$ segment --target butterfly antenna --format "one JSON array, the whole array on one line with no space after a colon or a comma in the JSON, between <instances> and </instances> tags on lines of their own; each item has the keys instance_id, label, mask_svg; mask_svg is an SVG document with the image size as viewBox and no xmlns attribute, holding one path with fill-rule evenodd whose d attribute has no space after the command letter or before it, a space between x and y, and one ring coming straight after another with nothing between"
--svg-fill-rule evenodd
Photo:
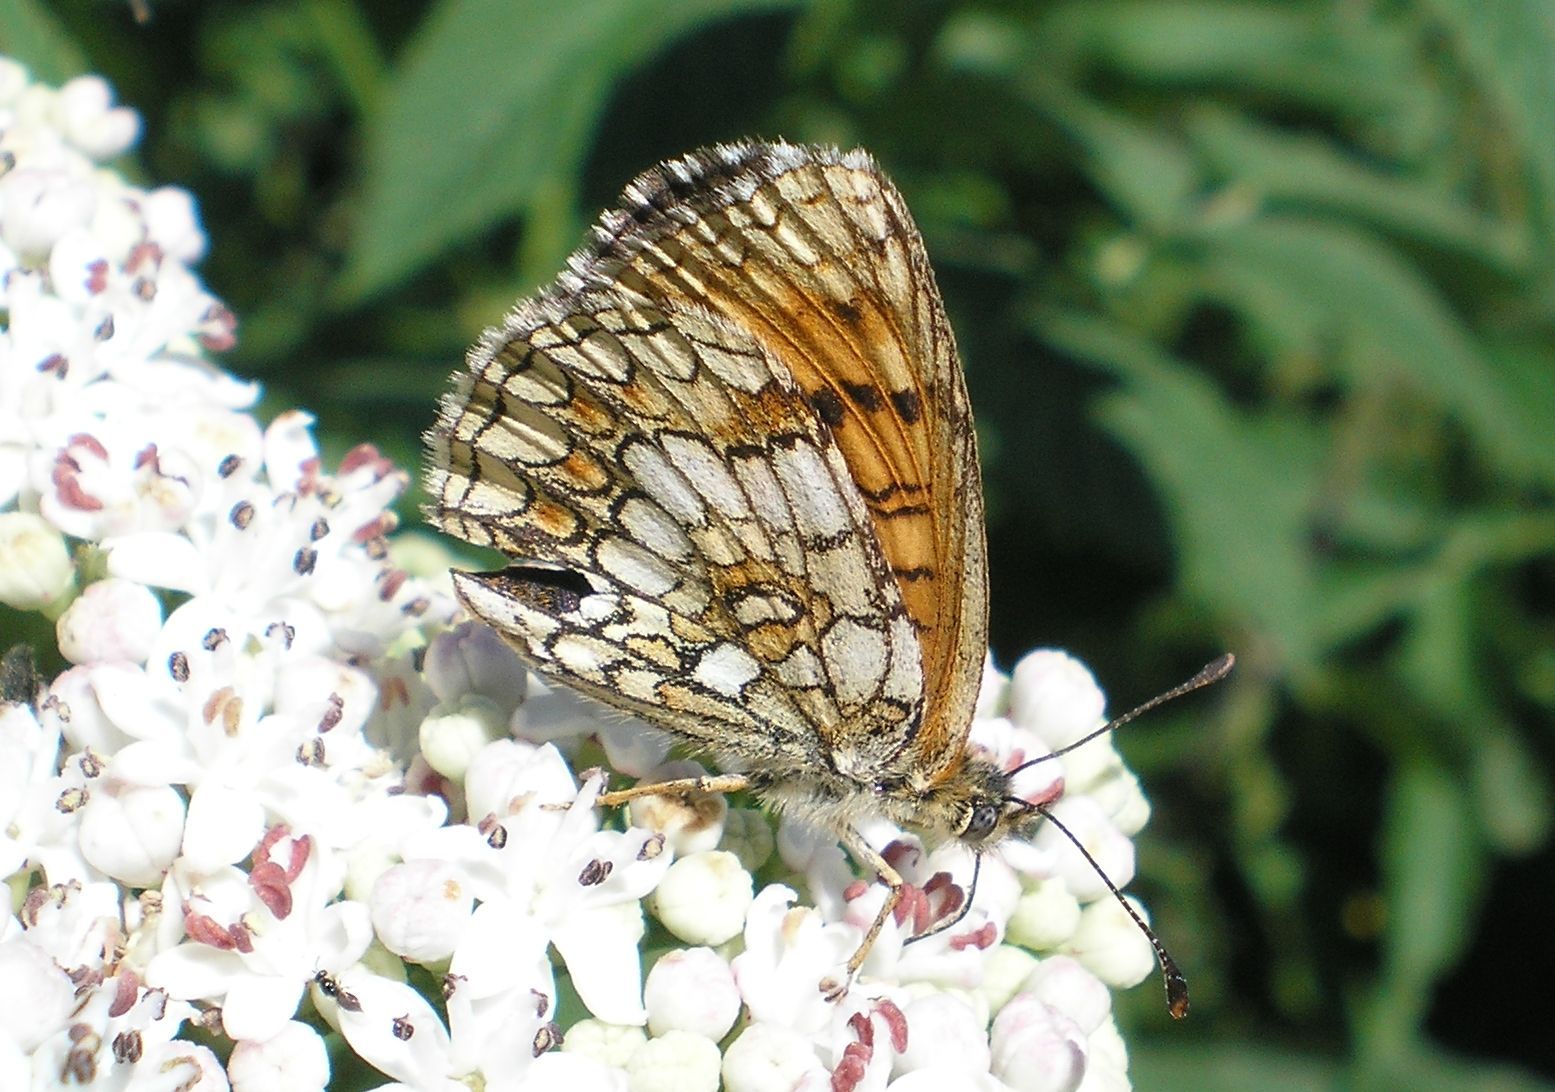
<instances>
[{"instance_id":1,"label":"butterfly antenna","mask_svg":"<svg viewBox=\"0 0 1555 1092\"><path fill-rule=\"evenodd\" d=\"M1227 653L1208 664L1191 678L1120 716L1109 721L1099 728L1075 741L1036 759L1023 763L1009 772L1012 774L1073 751L1101 736L1116 730L1161 705L1219 681L1229 674L1235 662L1234 654Z\"/></svg>"},{"instance_id":2,"label":"butterfly antenna","mask_svg":"<svg viewBox=\"0 0 1555 1092\"><path fill-rule=\"evenodd\" d=\"M1189 996L1186 978L1157 935L1127 899L1076 835L1045 806L1038 806L1034 809L1056 827L1082 855L1147 939L1159 960L1166 994L1168 1011L1174 1019L1183 1019L1189 1012Z\"/></svg>"}]
</instances>

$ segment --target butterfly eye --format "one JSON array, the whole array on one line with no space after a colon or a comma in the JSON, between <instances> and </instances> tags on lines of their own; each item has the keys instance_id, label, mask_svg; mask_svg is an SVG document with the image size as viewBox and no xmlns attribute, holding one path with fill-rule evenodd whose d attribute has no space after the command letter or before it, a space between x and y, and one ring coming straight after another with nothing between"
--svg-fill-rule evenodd
<instances>
[{"instance_id":1,"label":"butterfly eye","mask_svg":"<svg viewBox=\"0 0 1555 1092\"><path fill-rule=\"evenodd\" d=\"M980 842L993 832L999 818L999 808L994 805L985 803L973 807L961 836L962 839L971 842Z\"/></svg>"}]
</instances>

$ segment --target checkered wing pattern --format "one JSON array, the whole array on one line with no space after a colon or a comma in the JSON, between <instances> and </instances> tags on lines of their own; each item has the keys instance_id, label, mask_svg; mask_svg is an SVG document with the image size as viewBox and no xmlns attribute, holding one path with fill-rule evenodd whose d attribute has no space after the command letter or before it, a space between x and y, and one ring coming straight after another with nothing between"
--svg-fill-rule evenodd
<instances>
[{"instance_id":1,"label":"checkered wing pattern","mask_svg":"<svg viewBox=\"0 0 1555 1092\"><path fill-rule=\"evenodd\" d=\"M504 552L515 564L501 573L457 575L460 597L540 670L721 752L735 751L769 769L802 768L823 753L838 772L949 769L961 755L986 648L986 594L980 482L960 366L921 242L899 196L866 155L778 145L732 145L663 164L637 179L554 285L522 305L476 347L429 434L431 517L448 532Z\"/></svg>"}]
</instances>

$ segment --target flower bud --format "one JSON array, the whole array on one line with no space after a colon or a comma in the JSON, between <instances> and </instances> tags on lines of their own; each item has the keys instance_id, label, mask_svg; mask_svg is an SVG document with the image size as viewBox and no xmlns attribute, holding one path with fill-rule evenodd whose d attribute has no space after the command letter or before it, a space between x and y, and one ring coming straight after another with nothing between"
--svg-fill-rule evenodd
<instances>
[{"instance_id":1,"label":"flower bud","mask_svg":"<svg viewBox=\"0 0 1555 1092\"><path fill-rule=\"evenodd\" d=\"M41 167L19 167L0 178L0 239L19 255L41 257L47 254L56 241L72 229L86 225L91 219L98 201L98 191L89 181L64 170Z\"/></svg>"},{"instance_id":2,"label":"flower bud","mask_svg":"<svg viewBox=\"0 0 1555 1092\"><path fill-rule=\"evenodd\" d=\"M561 1049L565 1052L580 1054L610 1066L619 1067L626 1066L647 1041L647 1036L641 1027L610 1024L597 1019L589 1018L579 1021L567 1030Z\"/></svg>"},{"instance_id":3,"label":"flower bud","mask_svg":"<svg viewBox=\"0 0 1555 1092\"><path fill-rule=\"evenodd\" d=\"M909 1032L906 1049L896 1059L894 1071L899 1075L909 1071L928 1068L953 1060L957 1066L973 1072L986 1072L990 1064L990 1049L983 1021L967 1002L949 993L936 992L908 1003L903 1010Z\"/></svg>"},{"instance_id":4,"label":"flower bud","mask_svg":"<svg viewBox=\"0 0 1555 1092\"><path fill-rule=\"evenodd\" d=\"M1111 1013L1111 996L1106 986L1074 959L1062 954L1041 961L1028 977L1020 992L1030 994L1071 1018L1089 1036Z\"/></svg>"},{"instance_id":5,"label":"flower bud","mask_svg":"<svg viewBox=\"0 0 1555 1092\"><path fill-rule=\"evenodd\" d=\"M150 655L161 629L162 621L161 605L154 594L142 584L120 578L110 577L90 584L67 609L55 625L60 652L74 664L88 664L119 661L143 664Z\"/></svg>"},{"instance_id":6,"label":"flower bud","mask_svg":"<svg viewBox=\"0 0 1555 1092\"><path fill-rule=\"evenodd\" d=\"M1023 1092L1074 1092L1084 1077L1086 1066L1085 1034L1071 1019L1034 997L1020 993L994 1019L991 1031L992 1072L1007 1084Z\"/></svg>"},{"instance_id":7,"label":"flower bud","mask_svg":"<svg viewBox=\"0 0 1555 1092\"><path fill-rule=\"evenodd\" d=\"M49 523L35 514L23 512L0 513L0 603L21 611L33 611L45 608L68 592L74 579L74 568L63 536Z\"/></svg>"},{"instance_id":8,"label":"flower bud","mask_svg":"<svg viewBox=\"0 0 1555 1092\"><path fill-rule=\"evenodd\" d=\"M723 1057L722 1075L726 1092L789 1092L809 1075L825 1075L810 1040L795 1032L779 1026L757 1022L747 1027L728 1048Z\"/></svg>"},{"instance_id":9,"label":"flower bud","mask_svg":"<svg viewBox=\"0 0 1555 1092\"><path fill-rule=\"evenodd\" d=\"M100 787L92 794L82 813L79 841L82 856L96 868L128 887L146 887L158 885L180 851L186 810L182 797L170 786L142 787Z\"/></svg>"},{"instance_id":10,"label":"flower bud","mask_svg":"<svg viewBox=\"0 0 1555 1092\"><path fill-rule=\"evenodd\" d=\"M1137 985L1152 973L1155 965L1154 952L1148 940L1116 899L1107 897L1086 906L1074 935L1063 945L1063 950L1076 958L1103 982L1111 986L1125 988ZM1130 902L1145 917L1138 903Z\"/></svg>"},{"instance_id":11,"label":"flower bud","mask_svg":"<svg viewBox=\"0 0 1555 1092\"><path fill-rule=\"evenodd\" d=\"M732 971L728 964L708 947L698 947L671 951L660 957L647 976L643 998L648 1014L648 1025L652 1034L659 1035L672 1030L690 1032L717 1042L730 1030L739 1014L741 1001Z\"/></svg>"},{"instance_id":12,"label":"flower bud","mask_svg":"<svg viewBox=\"0 0 1555 1092\"><path fill-rule=\"evenodd\" d=\"M101 161L112 158L122 153L139 139L140 119L135 111L122 107L112 107L112 93L107 82L98 76L81 76L67 82L60 88L58 102L59 123L67 139L90 158Z\"/></svg>"},{"instance_id":13,"label":"flower bud","mask_svg":"<svg viewBox=\"0 0 1555 1092\"><path fill-rule=\"evenodd\" d=\"M413 962L433 963L450 957L470 919L473 908L473 896L451 865L439 861L417 860L396 865L383 873L373 887L370 903L373 925L379 939L388 949Z\"/></svg>"},{"instance_id":14,"label":"flower bud","mask_svg":"<svg viewBox=\"0 0 1555 1092\"><path fill-rule=\"evenodd\" d=\"M708 851L681 858L671 865L649 900L649 907L671 933L690 944L718 945L740 933L753 898L752 878L734 854L723 851Z\"/></svg>"},{"instance_id":15,"label":"flower bud","mask_svg":"<svg viewBox=\"0 0 1555 1092\"><path fill-rule=\"evenodd\" d=\"M329 1082L330 1064L323 1040L316 1030L298 1021L288 1021L278 1034L265 1041L246 1040L235 1044L226 1068L233 1092L285 1092L292 1089L325 1088Z\"/></svg>"},{"instance_id":16,"label":"flower bud","mask_svg":"<svg viewBox=\"0 0 1555 1092\"><path fill-rule=\"evenodd\" d=\"M418 733L422 755L433 769L452 780L462 781L476 755L491 742L505 737L507 717L492 699L478 694L466 693L452 706L440 705L432 710L422 722Z\"/></svg>"},{"instance_id":17,"label":"flower bud","mask_svg":"<svg viewBox=\"0 0 1555 1092\"><path fill-rule=\"evenodd\" d=\"M472 622L467 622L436 635L426 649L423 671L428 684L441 703L452 704L469 694L483 695L501 710L504 721L520 704L526 696L527 672L511 647L488 626Z\"/></svg>"},{"instance_id":18,"label":"flower bud","mask_svg":"<svg viewBox=\"0 0 1555 1092\"><path fill-rule=\"evenodd\" d=\"M1075 848L1069 837L1053 823L1045 823L1038 831L1033 844L1053 855L1054 872L1083 903L1109 895L1109 889L1098 869L1118 888L1126 887L1135 874L1135 851L1133 843L1113 826L1097 803L1085 796L1070 796L1061 800L1051 808L1053 814L1086 849L1090 855L1090 861Z\"/></svg>"},{"instance_id":19,"label":"flower bud","mask_svg":"<svg viewBox=\"0 0 1555 1092\"><path fill-rule=\"evenodd\" d=\"M679 1030L671 1030L650 1040L635 1053L627 1064L630 1092L718 1092L721 1058L716 1042L697 1034Z\"/></svg>"},{"instance_id":20,"label":"flower bud","mask_svg":"<svg viewBox=\"0 0 1555 1092\"><path fill-rule=\"evenodd\" d=\"M1081 910L1079 900L1062 880L1053 878L1041 882L1035 889L1021 896L1007 926L1009 939L1025 948L1041 951L1055 948L1068 939L1079 925Z\"/></svg>"},{"instance_id":21,"label":"flower bud","mask_svg":"<svg viewBox=\"0 0 1555 1092\"><path fill-rule=\"evenodd\" d=\"M1038 962L1030 953L1012 943L998 945L990 954L983 965L983 980L979 989L990 1011L998 1011L1016 994Z\"/></svg>"},{"instance_id":22,"label":"flower bud","mask_svg":"<svg viewBox=\"0 0 1555 1092\"><path fill-rule=\"evenodd\" d=\"M731 808L725 817L723 835L720 848L736 854L746 871L756 873L771 857L776 846L771 824L764 814L757 810L746 808Z\"/></svg>"},{"instance_id":23,"label":"flower bud","mask_svg":"<svg viewBox=\"0 0 1555 1092\"><path fill-rule=\"evenodd\" d=\"M1105 700L1091 673L1079 661L1057 650L1039 649L1027 654L1013 667L1009 694L1011 719L1018 725L1034 731L1054 750L1068 745L1102 724Z\"/></svg>"}]
</instances>

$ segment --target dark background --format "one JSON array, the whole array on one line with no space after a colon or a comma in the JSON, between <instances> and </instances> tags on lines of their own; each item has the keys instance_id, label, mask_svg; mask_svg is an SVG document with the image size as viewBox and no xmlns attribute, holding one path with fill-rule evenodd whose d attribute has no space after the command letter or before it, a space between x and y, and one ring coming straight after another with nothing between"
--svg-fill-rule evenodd
<instances>
[{"instance_id":1,"label":"dark background","mask_svg":"<svg viewBox=\"0 0 1555 1092\"><path fill-rule=\"evenodd\" d=\"M920 222L960 339L982 437L989 506L995 652L1004 666L1033 645L1063 646L1089 662L1118 710L1178 681L1225 648L1240 656L1234 680L1130 727L1119 741L1157 810L1141 842L1140 891L1195 988L1191 1020L1170 1026L1154 987L1118 999L1140 1088L1535 1088L1554 1078L1555 862L1549 839L1555 664L1555 254L1555 13L1543 0L902 3L888 0L483 0L382 4L305 0L0 3L0 47L50 81L100 71L147 121L137 166L147 183L186 185L199 199L213 248L202 272L242 323L229 368L265 381L267 414L295 404L314 410L332 456L365 438L412 467L438 390L477 330L554 272L595 214L644 166L703 143L758 135L868 147L895 178Z\"/></svg>"}]
</instances>

